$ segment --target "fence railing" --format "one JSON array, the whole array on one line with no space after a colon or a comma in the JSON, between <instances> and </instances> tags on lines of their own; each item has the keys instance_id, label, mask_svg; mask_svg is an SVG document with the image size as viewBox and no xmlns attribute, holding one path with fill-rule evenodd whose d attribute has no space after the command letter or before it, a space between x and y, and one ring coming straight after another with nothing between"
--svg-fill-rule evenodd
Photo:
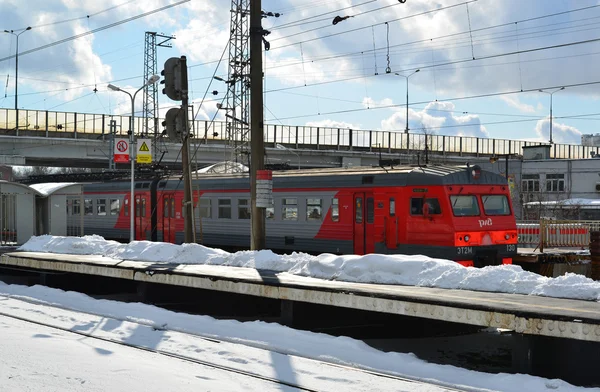
<instances>
[{"instance_id":1,"label":"fence railing","mask_svg":"<svg viewBox=\"0 0 600 392\"><path fill-rule=\"evenodd\" d=\"M289 148L302 148L330 150L358 150L379 151L393 153L428 149L433 154L444 154L478 156L516 154L522 154L522 148L527 146L546 145L548 143L527 141L459 136L431 135L390 131L366 130L305 126L294 126L265 124L265 142L273 146L281 144ZM92 134L101 137L110 135L109 126L111 119L116 122L116 134L125 137L129 129L130 116L44 111L20 109L18 113L13 109L2 108L0 112L0 129L8 134L51 137L59 132L68 137L76 138L82 134ZM192 123L192 134L202 142L230 140L230 130L225 122L212 122L195 119ZM553 144L550 151L551 157L572 159L591 158L591 151L600 155L600 147L562 144ZM147 127L160 127L161 120L156 121L142 117L134 117L134 134L148 133ZM17 114L19 118L19 127L15 130ZM156 135L162 134L162 129L156 129Z\"/></svg>"},{"instance_id":2,"label":"fence railing","mask_svg":"<svg viewBox=\"0 0 600 392\"><path fill-rule=\"evenodd\" d=\"M590 232L600 230L600 221L558 220L541 220L537 221L521 221L517 223L518 243L519 247L529 247L538 248L543 252L544 248L559 248L563 247L568 248L588 248L590 243Z\"/></svg>"}]
</instances>

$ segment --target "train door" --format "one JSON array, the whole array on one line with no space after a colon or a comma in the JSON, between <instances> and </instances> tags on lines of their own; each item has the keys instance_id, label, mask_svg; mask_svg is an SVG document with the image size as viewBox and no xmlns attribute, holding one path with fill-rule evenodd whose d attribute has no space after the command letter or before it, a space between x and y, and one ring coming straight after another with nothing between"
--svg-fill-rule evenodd
<instances>
[{"instance_id":1,"label":"train door","mask_svg":"<svg viewBox=\"0 0 600 392\"><path fill-rule=\"evenodd\" d=\"M175 223L176 225L175 216L175 197L174 193L163 193L163 215L162 222L163 240L164 242L175 243Z\"/></svg>"},{"instance_id":2,"label":"train door","mask_svg":"<svg viewBox=\"0 0 600 392\"><path fill-rule=\"evenodd\" d=\"M372 193L361 192L354 194L354 233L353 237L354 243L354 253L361 255L374 252L374 199Z\"/></svg>"},{"instance_id":3,"label":"train door","mask_svg":"<svg viewBox=\"0 0 600 392\"><path fill-rule=\"evenodd\" d=\"M136 205L135 206L135 239L139 241L142 240L146 240L146 216L146 195L136 195L135 198Z\"/></svg>"}]
</instances>

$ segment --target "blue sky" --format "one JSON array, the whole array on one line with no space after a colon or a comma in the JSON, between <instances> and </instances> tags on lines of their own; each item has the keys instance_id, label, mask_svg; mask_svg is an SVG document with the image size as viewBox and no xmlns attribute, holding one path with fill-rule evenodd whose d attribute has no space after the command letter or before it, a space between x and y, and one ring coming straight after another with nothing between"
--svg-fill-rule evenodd
<instances>
[{"instance_id":1,"label":"blue sky","mask_svg":"<svg viewBox=\"0 0 600 392\"><path fill-rule=\"evenodd\" d=\"M394 73L407 75L421 69L409 78L409 128L415 132L531 140L548 140L550 96L536 90L566 88L553 95L553 141L579 144L581 134L597 133L600 120L599 93L600 71L597 65L600 58L600 37L600 3L592 0L479 0L466 3L460 0L408 0L403 5L396 0L263 0L263 10L282 13L281 17L263 19L263 26L270 31L271 50L265 53L265 119L271 124L327 126L404 131L406 119L406 80ZM133 89L143 85L144 35L147 30L176 36L172 48L158 48L159 71L167 58L185 55L188 59L192 98L197 106L206 91L218 90L218 95L209 94L197 118L211 119L226 90L222 83L210 80L228 40L230 0L192 0L175 7L82 37L19 56L19 108L109 114L127 114L131 111L125 94L108 91L107 83ZM0 4L0 31L33 27L18 38L21 53L143 14L177 2L173 0L110 0L99 2L88 0L3 0ZM0 41L0 108L14 108L15 36L3 32ZM160 93L161 115L174 104ZM227 78L227 58L217 68L217 75ZM334 25L330 22L337 16L354 16ZM135 105L141 111L141 93Z\"/></svg>"}]
</instances>

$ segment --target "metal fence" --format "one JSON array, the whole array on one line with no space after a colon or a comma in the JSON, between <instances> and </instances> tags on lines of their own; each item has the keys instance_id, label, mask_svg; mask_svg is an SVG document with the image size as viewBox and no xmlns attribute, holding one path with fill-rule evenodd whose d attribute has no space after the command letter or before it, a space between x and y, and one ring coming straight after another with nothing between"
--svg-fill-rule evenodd
<instances>
[{"instance_id":1,"label":"metal fence","mask_svg":"<svg viewBox=\"0 0 600 392\"><path fill-rule=\"evenodd\" d=\"M475 155L488 155L521 154L524 146L547 145L547 143L514 140L456 136L414 134L391 131L365 130L304 126L293 126L266 124L265 129L265 142L274 146L278 144L291 148L304 148L330 150L351 150L355 149L388 152L388 153L415 150L424 151L426 146L432 154ZM9 134L52 137L60 133L62 137L78 138L80 134L89 135L96 135L101 138L109 134L109 124L111 120L116 121L118 135L126 137L129 127L130 116L43 111L19 109L18 114L20 128L16 129L17 110L0 108L0 128ZM202 142L225 142L229 135L226 123L195 120L192 123L192 132L196 138ZM600 147L562 144L553 144L550 151L551 157L575 159L590 158L592 152L600 154ZM134 132L138 134L143 133L146 117L134 117Z\"/></svg>"},{"instance_id":2,"label":"metal fence","mask_svg":"<svg viewBox=\"0 0 600 392\"><path fill-rule=\"evenodd\" d=\"M600 221L558 220L540 220L538 221L521 221L517 223L518 243L519 247L528 247L539 248L541 252L546 248L588 248L590 243L590 232L600 230Z\"/></svg>"}]
</instances>

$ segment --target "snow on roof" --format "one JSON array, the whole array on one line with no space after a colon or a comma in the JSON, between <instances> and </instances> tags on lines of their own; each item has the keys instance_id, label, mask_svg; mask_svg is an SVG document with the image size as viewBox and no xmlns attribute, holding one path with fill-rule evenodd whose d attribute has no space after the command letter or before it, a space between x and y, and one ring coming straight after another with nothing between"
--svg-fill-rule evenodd
<instances>
[{"instance_id":1,"label":"snow on roof","mask_svg":"<svg viewBox=\"0 0 600 392\"><path fill-rule=\"evenodd\" d=\"M526 206L531 206L533 207L542 205L543 206L596 206L600 207L600 199L573 198L569 199L550 201L544 201L528 202L523 204Z\"/></svg>"},{"instance_id":2,"label":"snow on roof","mask_svg":"<svg viewBox=\"0 0 600 392\"><path fill-rule=\"evenodd\" d=\"M78 185L78 183L42 183L38 184L33 184L29 186L44 196L48 196L61 189L74 185Z\"/></svg>"},{"instance_id":3,"label":"snow on roof","mask_svg":"<svg viewBox=\"0 0 600 392\"><path fill-rule=\"evenodd\" d=\"M248 167L240 163L228 161L220 162L198 170L195 172L200 174L207 173L242 173L250 171Z\"/></svg>"}]
</instances>

